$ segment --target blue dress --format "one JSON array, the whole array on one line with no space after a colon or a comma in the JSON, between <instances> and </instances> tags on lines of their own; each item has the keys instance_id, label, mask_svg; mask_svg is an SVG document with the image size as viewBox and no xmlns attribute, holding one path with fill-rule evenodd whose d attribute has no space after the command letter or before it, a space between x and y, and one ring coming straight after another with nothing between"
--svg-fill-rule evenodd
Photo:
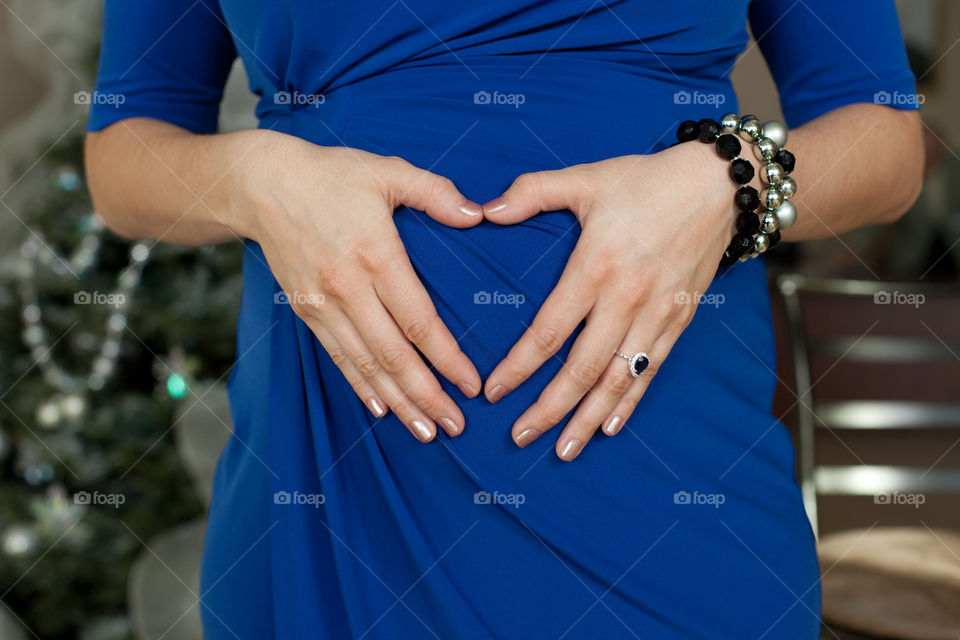
<instances>
[{"instance_id":1,"label":"blue dress","mask_svg":"<svg viewBox=\"0 0 960 640\"><path fill-rule=\"evenodd\" d=\"M702 306L619 437L596 436L574 463L561 463L552 452L558 428L521 450L510 441L510 426L559 370L558 358L495 406L440 380L464 412L467 427L463 436L419 444L392 414L378 421L364 407L305 324L273 297L280 290L257 244L247 240L235 367L229 380L235 433L219 460L209 521L200 595L208 639L605 638L816 639L820 607L815 545L797 487L790 435L769 411L775 383L774 342L763 261L757 259L732 268L709 287L724 303ZM914 92L892 0L698 0L593 2L526 0L457 3L436 0L322 2L301 0L107 0L98 92L124 95L123 103L94 104L89 125L94 132L127 117L153 117L202 133L215 132L224 79L237 54L248 71L261 125L323 145L344 145L402 158L452 179L468 198L485 203L525 172L663 150L680 122L738 110L728 73L748 42L749 22L777 82L786 119L794 127L840 106ZM571 212L546 212L513 227L446 228L419 212L403 208L394 217L406 248L441 316L485 378L520 336L552 288L579 236ZM523 294L521 304L482 304L494 294Z\"/></svg>"}]
</instances>

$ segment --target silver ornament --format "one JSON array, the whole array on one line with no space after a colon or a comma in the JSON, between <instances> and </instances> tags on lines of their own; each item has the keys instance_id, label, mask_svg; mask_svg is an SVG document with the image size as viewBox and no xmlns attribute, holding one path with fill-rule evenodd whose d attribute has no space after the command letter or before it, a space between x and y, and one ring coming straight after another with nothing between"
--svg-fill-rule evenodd
<instances>
[{"instance_id":1,"label":"silver ornament","mask_svg":"<svg viewBox=\"0 0 960 640\"><path fill-rule=\"evenodd\" d=\"M765 252L769 247L769 239L767 235L763 234L758 234L755 239L754 242L756 252L761 253Z\"/></svg>"},{"instance_id":2,"label":"silver ornament","mask_svg":"<svg viewBox=\"0 0 960 640\"><path fill-rule=\"evenodd\" d=\"M771 187L764 190L761 194L761 201L767 209L771 209L776 210L782 206L785 201L781 192L776 187Z\"/></svg>"},{"instance_id":3,"label":"silver ornament","mask_svg":"<svg viewBox=\"0 0 960 640\"><path fill-rule=\"evenodd\" d=\"M782 181L785 174L781 165L774 162L767 162L761 167L760 174L760 179L764 184L773 185L779 185Z\"/></svg>"},{"instance_id":4,"label":"silver ornament","mask_svg":"<svg viewBox=\"0 0 960 640\"><path fill-rule=\"evenodd\" d=\"M761 228L765 234L769 234L778 230L779 226L778 220L775 214L768 212L761 218Z\"/></svg>"},{"instance_id":5,"label":"silver ornament","mask_svg":"<svg viewBox=\"0 0 960 640\"><path fill-rule=\"evenodd\" d=\"M769 161L778 153L779 149L778 144L769 138L761 138L757 143L754 148L758 158Z\"/></svg>"},{"instance_id":6,"label":"silver ornament","mask_svg":"<svg viewBox=\"0 0 960 640\"><path fill-rule=\"evenodd\" d=\"M786 229L790 227L796 222L798 213L795 205L789 201L784 201L779 207L775 208L775 213L779 222L780 229Z\"/></svg>"},{"instance_id":7,"label":"silver ornament","mask_svg":"<svg viewBox=\"0 0 960 640\"><path fill-rule=\"evenodd\" d=\"M778 186L785 199L790 200L796 193L797 186L794 179L786 175Z\"/></svg>"},{"instance_id":8,"label":"silver ornament","mask_svg":"<svg viewBox=\"0 0 960 640\"><path fill-rule=\"evenodd\" d=\"M763 123L762 128L763 136L774 141L781 150L785 146L788 138L787 127L782 123L775 121L770 121Z\"/></svg>"},{"instance_id":9,"label":"silver ornament","mask_svg":"<svg viewBox=\"0 0 960 640\"><path fill-rule=\"evenodd\" d=\"M743 121L740 128L741 137L747 141L753 143L761 137L762 133L762 125L759 120L752 119Z\"/></svg>"},{"instance_id":10,"label":"silver ornament","mask_svg":"<svg viewBox=\"0 0 960 640\"><path fill-rule=\"evenodd\" d=\"M738 130L740 125L740 119L735 113L731 113L724 116L721 121L721 127L727 132L734 132Z\"/></svg>"}]
</instances>

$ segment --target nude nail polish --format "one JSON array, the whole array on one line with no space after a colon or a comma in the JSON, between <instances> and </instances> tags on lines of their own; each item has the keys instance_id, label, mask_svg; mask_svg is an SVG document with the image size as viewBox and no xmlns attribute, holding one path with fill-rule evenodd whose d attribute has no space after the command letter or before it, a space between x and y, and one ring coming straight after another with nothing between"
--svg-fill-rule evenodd
<instances>
[{"instance_id":1,"label":"nude nail polish","mask_svg":"<svg viewBox=\"0 0 960 640\"><path fill-rule=\"evenodd\" d=\"M497 385L489 392L488 398L491 403L495 403L505 395L507 389L502 385Z\"/></svg>"},{"instance_id":2,"label":"nude nail polish","mask_svg":"<svg viewBox=\"0 0 960 640\"><path fill-rule=\"evenodd\" d=\"M502 198L497 198L483 205L483 212L486 214L495 214L503 210L507 207L506 201Z\"/></svg>"},{"instance_id":3,"label":"nude nail polish","mask_svg":"<svg viewBox=\"0 0 960 640\"><path fill-rule=\"evenodd\" d=\"M380 404L375 398L370 397L367 402L369 408L373 414L377 417L382 417L385 413L384 409Z\"/></svg>"},{"instance_id":4,"label":"nude nail polish","mask_svg":"<svg viewBox=\"0 0 960 640\"><path fill-rule=\"evenodd\" d=\"M606 424L603 425L602 430L609 436L613 436L617 434L624 423L618 415L615 415L607 420Z\"/></svg>"},{"instance_id":5,"label":"nude nail polish","mask_svg":"<svg viewBox=\"0 0 960 640\"><path fill-rule=\"evenodd\" d=\"M411 425L416 433L416 434L422 441L426 442L432 439L433 435L432 431L422 422L418 420L414 420Z\"/></svg>"},{"instance_id":6,"label":"nude nail polish","mask_svg":"<svg viewBox=\"0 0 960 640\"><path fill-rule=\"evenodd\" d=\"M518 446L524 447L537 438L539 434L537 430L530 428L524 430L516 436L515 441Z\"/></svg>"},{"instance_id":7,"label":"nude nail polish","mask_svg":"<svg viewBox=\"0 0 960 640\"><path fill-rule=\"evenodd\" d=\"M459 425L451 419L446 417L442 417L438 420L443 423L446 428L447 433L452 436L457 435L462 431Z\"/></svg>"},{"instance_id":8,"label":"nude nail polish","mask_svg":"<svg viewBox=\"0 0 960 640\"><path fill-rule=\"evenodd\" d=\"M461 380L457 385L464 394L469 397L473 397L476 393L475 389L471 384L464 380Z\"/></svg>"},{"instance_id":9,"label":"nude nail polish","mask_svg":"<svg viewBox=\"0 0 960 640\"><path fill-rule=\"evenodd\" d=\"M571 439L562 447L559 456L563 461L572 461L578 454L582 446L582 442L577 439Z\"/></svg>"},{"instance_id":10,"label":"nude nail polish","mask_svg":"<svg viewBox=\"0 0 960 640\"><path fill-rule=\"evenodd\" d=\"M458 207L461 212L472 217L478 216L482 214L483 210L481 206L472 202L468 201Z\"/></svg>"}]
</instances>

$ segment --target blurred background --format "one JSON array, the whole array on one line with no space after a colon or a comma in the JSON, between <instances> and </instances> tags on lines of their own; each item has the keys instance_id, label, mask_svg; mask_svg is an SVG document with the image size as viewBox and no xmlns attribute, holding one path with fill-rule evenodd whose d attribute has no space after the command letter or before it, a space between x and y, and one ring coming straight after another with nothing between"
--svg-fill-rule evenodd
<instances>
[{"instance_id":1,"label":"blurred background","mask_svg":"<svg viewBox=\"0 0 960 640\"><path fill-rule=\"evenodd\" d=\"M101 3L88 0L0 0L0 357L0 640L130 640L199 638L198 568L213 468L231 429L225 387L234 355L234 322L241 287L239 245L194 250L120 240L106 231L91 207L82 169L82 138L96 66ZM768 256L778 340L778 389L772 411L797 439L799 473L812 523L819 536L826 638L960 639L960 154L960 1L912 0L897 3L923 109L927 181L919 201L900 222L800 246L781 245ZM779 118L778 95L758 49L751 44L732 73L744 112ZM255 127L252 98L239 65L229 83L221 120L223 131Z\"/></svg>"}]
</instances>

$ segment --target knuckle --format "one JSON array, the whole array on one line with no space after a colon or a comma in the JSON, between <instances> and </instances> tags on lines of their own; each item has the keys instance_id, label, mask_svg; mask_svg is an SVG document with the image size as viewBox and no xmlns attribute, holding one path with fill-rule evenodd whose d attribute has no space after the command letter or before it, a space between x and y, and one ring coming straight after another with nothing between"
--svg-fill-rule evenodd
<instances>
[{"instance_id":1,"label":"knuckle","mask_svg":"<svg viewBox=\"0 0 960 640\"><path fill-rule=\"evenodd\" d=\"M348 297L351 287L351 279L345 269L339 265L333 265L331 266L325 266L317 270L324 289L334 296L341 299Z\"/></svg>"},{"instance_id":2,"label":"knuckle","mask_svg":"<svg viewBox=\"0 0 960 640\"><path fill-rule=\"evenodd\" d=\"M582 361L572 364L569 368L569 374L574 382L582 388L589 388L593 386L600 377L606 366L593 361Z\"/></svg>"},{"instance_id":3,"label":"knuckle","mask_svg":"<svg viewBox=\"0 0 960 640\"><path fill-rule=\"evenodd\" d=\"M339 348L328 348L327 352L332 361L337 367L342 369L345 364L347 363L348 359L343 349Z\"/></svg>"},{"instance_id":4,"label":"knuckle","mask_svg":"<svg viewBox=\"0 0 960 640\"><path fill-rule=\"evenodd\" d=\"M434 320L421 317L416 317L407 322L404 328L404 335L413 343L419 345L425 343L431 333L431 326Z\"/></svg>"},{"instance_id":5,"label":"knuckle","mask_svg":"<svg viewBox=\"0 0 960 640\"><path fill-rule=\"evenodd\" d=\"M403 368L407 361L407 354L406 350L403 346L396 344L389 344L382 347L380 353L384 370L391 374L398 374Z\"/></svg>"},{"instance_id":6,"label":"knuckle","mask_svg":"<svg viewBox=\"0 0 960 640\"><path fill-rule=\"evenodd\" d=\"M512 188L518 191L522 194L530 196L538 200L542 194L542 179L540 175L536 173L527 173L519 176L515 179Z\"/></svg>"},{"instance_id":7,"label":"knuckle","mask_svg":"<svg viewBox=\"0 0 960 640\"><path fill-rule=\"evenodd\" d=\"M634 381L632 376L624 373L622 374L612 374L608 375L602 380L602 389L609 394L616 396L621 396L627 393Z\"/></svg>"},{"instance_id":8,"label":"knuckle","mask_svg":"<svg viewBox=\"0 0 960 640\"><path fill-rule=\"evenodd\" d=\"M428 193L432 199L438 199L446 195L455 189L453 181L446 177L433 174L426 174L430 176L430 183L428 186Z\"/></svg>"},{"instance_id":9,"label":"knuckle","mask_svg":"<svg viewBox=\"0 0 960 640\"><path fill-rule=\"evenodd\" d=\"M370 379L374 378L381 372L381 366L376 358L369 354L364 354L356 358L355 363L358 370L365 378Z\"/></svg>"},{"instance_id":10,"label":"knuckle","mask_svg":"<svg viewBox=\"0 0 960 640\"><path fill-rule=\"evenodd\" d=\"M532 330L532 335L536 348L542 353L548 355L552 355L558 351L563 344L563 337L559 331L552 327L548 326L542 326Z\"/></svg>"}]
</instances>

